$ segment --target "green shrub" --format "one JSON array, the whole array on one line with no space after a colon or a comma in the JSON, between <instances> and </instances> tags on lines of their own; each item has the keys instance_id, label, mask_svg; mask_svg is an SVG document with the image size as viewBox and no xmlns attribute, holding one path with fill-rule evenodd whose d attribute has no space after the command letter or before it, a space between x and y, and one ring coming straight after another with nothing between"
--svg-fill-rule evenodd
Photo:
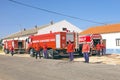
<instances>
[{"instance_id":1,"label":"green shrub","mask_svg":"<svg viewBox=\"0 0 120 80\"><path fill-rule=\"evenodd\" d=\"M0 51L2 51L2 39L0 39Z\"/></svg>"},{"instance_id":2,"label":"green shrub","mask_svg":"<svg viewBox=\"0 0 120 80\"><path fill-rule=\"evenodd\" d=\"M0 50L2 50L2 46L0 46Z\"/></svg>"}]
</instances>

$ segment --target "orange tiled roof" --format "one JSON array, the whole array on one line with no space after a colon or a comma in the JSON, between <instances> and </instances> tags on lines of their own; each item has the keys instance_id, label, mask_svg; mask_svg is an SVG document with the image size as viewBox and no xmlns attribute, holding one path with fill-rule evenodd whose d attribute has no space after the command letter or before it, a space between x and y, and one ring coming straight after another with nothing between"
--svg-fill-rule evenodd
<instances>
[{"instance_id":1,"label":"orange tiled roof","mask_svg":"<svg viewBox=\"0 0 120 80\"><path fill-rule=\"evenodd\" d=\"M106 25L93 27L89 28L88 29L81 32L80 34L84 35L85 34L96 34L96 33L100 34L107 33L120 32L120 24L109 24L111 25Z\"/></svg>"}]
</instances>

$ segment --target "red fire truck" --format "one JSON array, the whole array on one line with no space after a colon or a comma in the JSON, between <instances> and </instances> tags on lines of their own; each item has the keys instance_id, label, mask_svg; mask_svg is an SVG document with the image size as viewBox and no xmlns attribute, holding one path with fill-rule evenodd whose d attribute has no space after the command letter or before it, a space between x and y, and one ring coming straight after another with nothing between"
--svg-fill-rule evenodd
<instances>
[{"instance_id":1,"label":"red fire truck","mask_svg":"<svg viewBox=\"0 0 120 80\"><path fill-rule=\"evenodd\" d=\"M11 47L13 47L14 51L14 53L21 53L25 52L25 40L8 40L4 41L4 47L3 45L4 51L7 55L10 51Z\"/></svg>"},{"instance_id":2,"label":"red fire truck","mask_svg":"<svg viewBox=\"0 0 120 80\"><path fill-rule=\"evenodd\" d=\"M101 43L102 41L102 36L99 34L91 34L89 35L80 35L79 38L79 49L81 53L82 51L82 46L84 42L85 42L89 43L90 47L90 54L96 54L96 47L97 43Z\"/></svg>"},{"instance_id":3,"label":"red fire truck","mask_svg":"<svg viewBox=\"0 0 120 80\"><path fill-rule=\"evenodd\" d=\"M49 32L51 33L38 35L30 36L29 37L27 40L28 44L28 48L27 49L31 56L32 55L33 56L35 52L35 46L39 43L40 48L40 52L43 53L42 50L43 52L43 48L42 48L44 43L46 43L48 47L48 55L50 58L54 58L56 56L64 55L66 52L66 47L67 43L69 40L74 41L75 41L75 33L73 32Z\"/></svg>"}]
</instances>

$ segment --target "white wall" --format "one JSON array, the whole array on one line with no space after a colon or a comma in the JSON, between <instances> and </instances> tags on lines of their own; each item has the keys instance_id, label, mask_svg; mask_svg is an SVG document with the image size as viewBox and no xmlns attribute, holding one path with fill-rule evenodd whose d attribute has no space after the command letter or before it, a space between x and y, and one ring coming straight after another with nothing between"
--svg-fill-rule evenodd
<instances>
[{"instance_id":1,"label":"white wall","mask_svg":"<svg viewBox=\"0 0 120 80\"><path fill-rule=\"evenodd\" d=\"M118 33L113 33L101 34L103 39L106 39L106 48L108 51L107 52L111 53L109 52L113 53L117 53L115 52L120 53L120 46L116 46L116 39L120 39L120 32Z\"/></svg>"},{"instance_id":2,"label":"white wall","mask_svg":"<svg viewBox=\"0 0 120 80\"><path fill-rule=\"evenodd\" d=\"M29 37L27 36L23 36L25 37L19 37L19 40L25 40Z\"/></svg>"},{"instance_id":3,"label":"white wall","mask_svg":"<svg viewBox=\"0 0 120 80\"><path fill-rule=\"evenodd\" d=\"M79 32L79 34L82 30L68 22L64 20L56 23L53 23L53 25L51 25L45 28L39 30L38 33L39 34L51 33L50 32L50 31L55 32L60 31L64 31L61 29L66 28L69 30L71 31L69 32L74 32L72 31Z\"/></svg>"}]
</instances>

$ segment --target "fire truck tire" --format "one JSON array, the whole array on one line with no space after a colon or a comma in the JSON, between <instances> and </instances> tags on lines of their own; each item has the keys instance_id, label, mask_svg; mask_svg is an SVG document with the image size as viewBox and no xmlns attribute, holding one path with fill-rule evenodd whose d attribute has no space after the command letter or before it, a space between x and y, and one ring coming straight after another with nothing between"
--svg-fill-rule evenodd
<instances>
[{"instance_id":1,"label":"fire truck tire","mask_svg":"<svg viewBox=\"0 0 120 80\"><path fill-rule=\"evenodd\" d=\"M49 49L51 50L48 50L48 58L54 59L54 54L53 49Z\"/></svg>"},{"instance_id":2,"label":"fire truck tire","mask_svg":"<svg viewBox=\"0 0 120 80\"><path fill-rule=\"evenodd\" d=\"M34 51L34 49L30 49L29 52L30 56L33 57L35 56Z\"/></svg>"},{"instance_id":3,"label":"fire truck tire","mask_svg":"<svg viewBox=\"0 0 120 80\"><path fill-rule=\"evenodd\" d=\"M6 49L4 50L5 54L8 54L9 52L10 51Z\"/></svg>"}]
</instances>

